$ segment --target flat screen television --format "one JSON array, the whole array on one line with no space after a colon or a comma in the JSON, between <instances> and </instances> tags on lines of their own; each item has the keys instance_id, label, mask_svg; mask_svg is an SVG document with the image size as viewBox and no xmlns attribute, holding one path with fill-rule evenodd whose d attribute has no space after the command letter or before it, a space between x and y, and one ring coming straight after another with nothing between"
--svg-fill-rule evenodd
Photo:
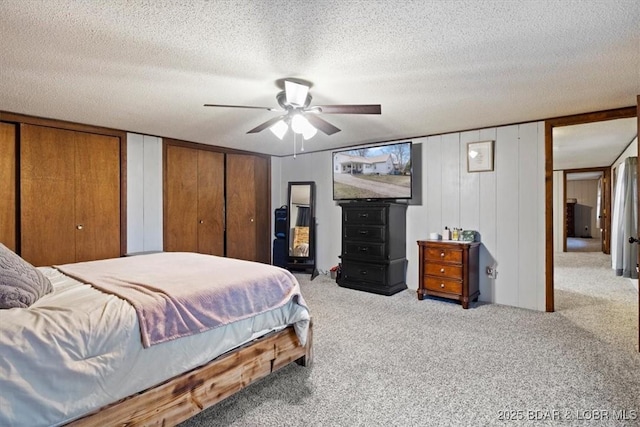
<instances>
[{"instance_id":1,"label":"flat screen television","mask_svg":"<svg viewBox=\"0 0 640 427\"><path fill-rule=\"evenodd\" d=\"M358 200L399 200L412 198L412 141L387 143L378 145L357 147L333 152L333 199L337 201Z\"/></svg>"}]
</instances>

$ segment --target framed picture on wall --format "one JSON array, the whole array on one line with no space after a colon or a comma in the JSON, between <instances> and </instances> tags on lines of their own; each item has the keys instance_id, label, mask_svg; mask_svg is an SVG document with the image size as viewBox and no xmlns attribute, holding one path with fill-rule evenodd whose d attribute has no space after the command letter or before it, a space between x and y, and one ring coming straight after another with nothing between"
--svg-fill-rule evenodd
<instances>
[{"instance_id":1,"label":"framed picture on wall","mask_svg":"<svg viewBox=\"0 0 640 427\"><path fill-rule=\"evenodd\" d=\"M494 171L494 140L489 140L487 141L473 142L467 144L467 171L470 172Z\"/></svg>"}]
</instances>

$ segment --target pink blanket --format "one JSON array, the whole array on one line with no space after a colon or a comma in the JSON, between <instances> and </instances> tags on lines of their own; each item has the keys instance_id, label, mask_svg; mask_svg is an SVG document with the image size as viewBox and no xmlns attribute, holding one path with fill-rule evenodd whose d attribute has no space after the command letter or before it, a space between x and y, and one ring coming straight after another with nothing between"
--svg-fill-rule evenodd
<instances>
[{"instance_id":1,"label":"pink blanket","mask_svg":"<svg viewBox=\"0 0 640 427\"><path fill-rule=\"evenodd\" d=\"M168 253L162 253L61 265L55 268L70 276L106 292L117 295L132 304L138 314L143 346L148 347L155 344L201 332L237 321L283 306L293 298L295 302L306 308L297 280L288 271L265 264L193 253Z\"/></svg>"}]
</instances>

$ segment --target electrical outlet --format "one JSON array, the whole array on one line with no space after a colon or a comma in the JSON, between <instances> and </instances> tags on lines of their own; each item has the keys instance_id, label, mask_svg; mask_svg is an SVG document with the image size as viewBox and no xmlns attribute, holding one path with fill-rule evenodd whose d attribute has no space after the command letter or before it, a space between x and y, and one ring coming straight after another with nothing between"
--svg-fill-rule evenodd
<instances>
[{"instance_id":1,"label":"electrical outlet","mask_svg":"<svg viewBox=\"0 0 640 427\"><path fill-rule=\"evenodd\" d=\"M489 278L495 279L497 275L497 272L495 266L487 266L486 269L486 273Z\"/></svg>"}]
</instances>

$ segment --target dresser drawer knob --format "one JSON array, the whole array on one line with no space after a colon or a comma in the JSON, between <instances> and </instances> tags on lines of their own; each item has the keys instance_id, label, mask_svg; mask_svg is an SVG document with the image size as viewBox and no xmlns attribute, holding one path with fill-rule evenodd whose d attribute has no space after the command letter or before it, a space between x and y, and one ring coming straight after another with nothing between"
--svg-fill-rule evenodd
<instances>
[{"instance_id":1,"label":"dresser drawer knob","mask_svg":"<svg viewBox=\"0 0 640 427\"><path fill-rule=\"evenodd\" d=\"M445 253L443 252L441 252L440 256L443 257L445 256Z\"/></svg>"},{"instance_id":2,"label":"dresser drawer knob","mask_svg":"<svg viewBox=\"0 0 640 427\"><path fill-rule=\"evenodd\" d=\"M366 218L368 217L368 213L360 213L359 216L361 218Z\"/></svg>"},{"instance_id":3,"label":"dresser drawer knob","mask_svg":"<svg viewBox=\"0 0 640 427\"><path fill-rule=\"evenodd\" d=\"M365 270L361 270L360 273L362 275L367 275L367 271Z\"/></svg>"},{"instance_id":4,"label":"dresser drawer knob","mask_svg":"<svg viewBox=\"0 0 640 427\"><path fill-rule=\"evenodd\" d=\"M444 288L445 286L442 282L440 286L442 288Z\"/></svg>"},{"instance_id":5,"label":"dresser drawer knob","mask_svg":"<svg viewBox=\"0 0 640 427\"><path fill-rule=\"evenodd\" d=\"M368 234L368 231L366 230L359 230L359 234L364 235Z\"/></svg>"},{"instance_id":6,"label":"dresser drawer knob","mask_svg":"<svg viewBox=\"0 0 640 427\"><path fill-rule=\"evenodd\" d=\"M444 273L445 271L444 267L443 269L442 267L440 270L441 273Z\"/></svg>"},{"instance_id":7,"label":"dresser drawer knob","mask_svg":"<svg viewBox=\"0 0 640 427\"><path fill-rule=\"evenodd\" d=\"M362 252L366 252L368 251L368 247L359 247L359 251Z\"/></svg>"}]
</instances>

